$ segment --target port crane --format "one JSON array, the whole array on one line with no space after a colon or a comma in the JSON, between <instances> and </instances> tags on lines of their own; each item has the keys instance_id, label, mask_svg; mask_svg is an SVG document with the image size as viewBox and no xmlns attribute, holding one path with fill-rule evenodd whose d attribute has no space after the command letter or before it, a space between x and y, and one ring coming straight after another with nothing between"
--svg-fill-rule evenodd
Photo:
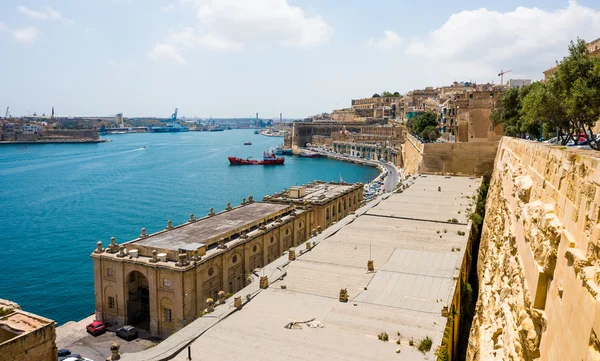
<instances>
[{"instance_id":1,"label":"port crane","mask_svg":"<svg viewBox=\"0 0 600 361\"><path fill-rule=\"evenodd\" d=\"M504 85L503 79L503 75L509 73L513 71L514 70L506 70L508 71L501 70L501 72L497 75L501 77L501 85Z\"/></svg>"},{"instance_id":2,"label":"port crane","mask_svg":"<svg viewBox=\"0 0 600 361\"><path fill-rule=\"evenodd\" d=\"M171 116L171 120L172 122L176 122L177 119L178 109L179 108L175 108L175 110L173 114Z\"/></svg>"}]
</instances>

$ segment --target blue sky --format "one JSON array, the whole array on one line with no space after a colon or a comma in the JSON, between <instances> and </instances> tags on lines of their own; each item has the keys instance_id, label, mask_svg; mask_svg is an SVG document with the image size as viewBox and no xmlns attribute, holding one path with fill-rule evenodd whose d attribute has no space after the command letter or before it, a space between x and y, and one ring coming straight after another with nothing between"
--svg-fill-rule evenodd
<instances>
[{"instance_id":1,"label":"blue sky","mask_svg":"<svg viewBox=\"0 0 600 361\"><path fill-rule=\"evenodd\" d=\"M579 36L589 41L600 37L600 3L596 0L564 1L505 1L295 0L1 0L0 5L0 110L9 106L13 115L26 115L30 112L49 113L53 105L59 115L107 115L123 112L125 116L169 116L177 106L182 116L245 117L259 112L264 117L276 117L281 112L288 117L301 117L350 106L350 99L364 97L385 90L405 92L413 89L448 84L455 80L498 81L497 73L502 69L513 69L512 77L540 79L543 71L565 55L568 41Z\"/></svg>"}]
</instances>

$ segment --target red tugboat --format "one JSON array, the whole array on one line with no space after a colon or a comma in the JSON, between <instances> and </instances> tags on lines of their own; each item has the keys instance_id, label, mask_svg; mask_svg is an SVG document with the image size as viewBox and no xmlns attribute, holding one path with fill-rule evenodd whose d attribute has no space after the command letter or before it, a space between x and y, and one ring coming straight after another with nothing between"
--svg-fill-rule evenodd
<instances>
[{"instance_id":1,"label":"red tugboat","mask_svg":"<svg viewBox=\"0 0 600 361\"><path fill-rule=\"evenodd\" d=\"M259 160L244 159L235 157L227 157L231 165L283 165L286 158L278 158L273 151L266 150L263 154L263 160L259 161Z\"/></svg>"}]
</instances>

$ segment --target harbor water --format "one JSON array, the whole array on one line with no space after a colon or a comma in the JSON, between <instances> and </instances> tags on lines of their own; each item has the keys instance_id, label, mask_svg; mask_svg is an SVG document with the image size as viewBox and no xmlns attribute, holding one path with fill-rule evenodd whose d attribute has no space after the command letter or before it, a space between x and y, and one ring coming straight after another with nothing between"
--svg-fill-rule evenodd
<instances>
[{"instance_id":1,"label":"harbor water","mask_svg":"<svg viewBox=\"0 0 600 361\"><path fill-rule=\"evenodd\" d=\"M206 215L213 206L216 212L223 210L230 201L233 207L252 194L257 201L266 195L318 179L326 181L367 182L378 176L378 169L326 159L312 159L287 156L284 166L229 166L227 156L261 159L264 149L278 146L283 139L253 134L253 130L232 130L221 132L154 133L104 136L113 142L96 144L45 144L0 146L0 262L3 272L0 282L0 296L19 303L23 309L55 320L60 324L70 320L78 320L94 313L93 264L90 255L99 240L106 246L113 235L120 243L136 238L144 226L149 233L164 229L169 219L175 224L186 222L192 212L198 217ZM253 145L242 145L249 140Z\"/></svg>"}]
</instances>

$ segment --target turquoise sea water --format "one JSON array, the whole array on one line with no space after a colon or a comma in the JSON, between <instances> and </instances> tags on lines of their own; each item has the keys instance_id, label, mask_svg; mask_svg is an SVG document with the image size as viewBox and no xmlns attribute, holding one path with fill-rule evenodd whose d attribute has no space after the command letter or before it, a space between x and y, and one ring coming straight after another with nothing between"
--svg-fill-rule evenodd
<instances>
[{"instance_id":1,"label":"turquoise sea water","mask_svg":"<svg viewBox=\"0 0 600 361\"><path fill-rule=\"evenodd\" d=\"M270 138L253 134L253 130L233 130L221 132L192 132L175 134L138 134L105 136L113 142L100 144L0 145L0 265L2 272L0 279L0 297L16 301L26 310L55 320L60 323L85 317L94 312L93 265L90 255L99 239L107 246L112 235L120 243L135 238L144 226L150 233L163 229L170 218L177 225L188 220L190 212L203 217L212 206L217 211L224 210L228 201L237 206L245 196L253 195L259 201L263 196L314 180L338 181L341 175L346 182L368 181L377 176L377 169L332 160L286 157L285 166L229 166L227 156L262 158L262 150L281 144L283 138ZM251 147L242 144L249 140L254 143Z\"/></svg>"}]
</instances>

